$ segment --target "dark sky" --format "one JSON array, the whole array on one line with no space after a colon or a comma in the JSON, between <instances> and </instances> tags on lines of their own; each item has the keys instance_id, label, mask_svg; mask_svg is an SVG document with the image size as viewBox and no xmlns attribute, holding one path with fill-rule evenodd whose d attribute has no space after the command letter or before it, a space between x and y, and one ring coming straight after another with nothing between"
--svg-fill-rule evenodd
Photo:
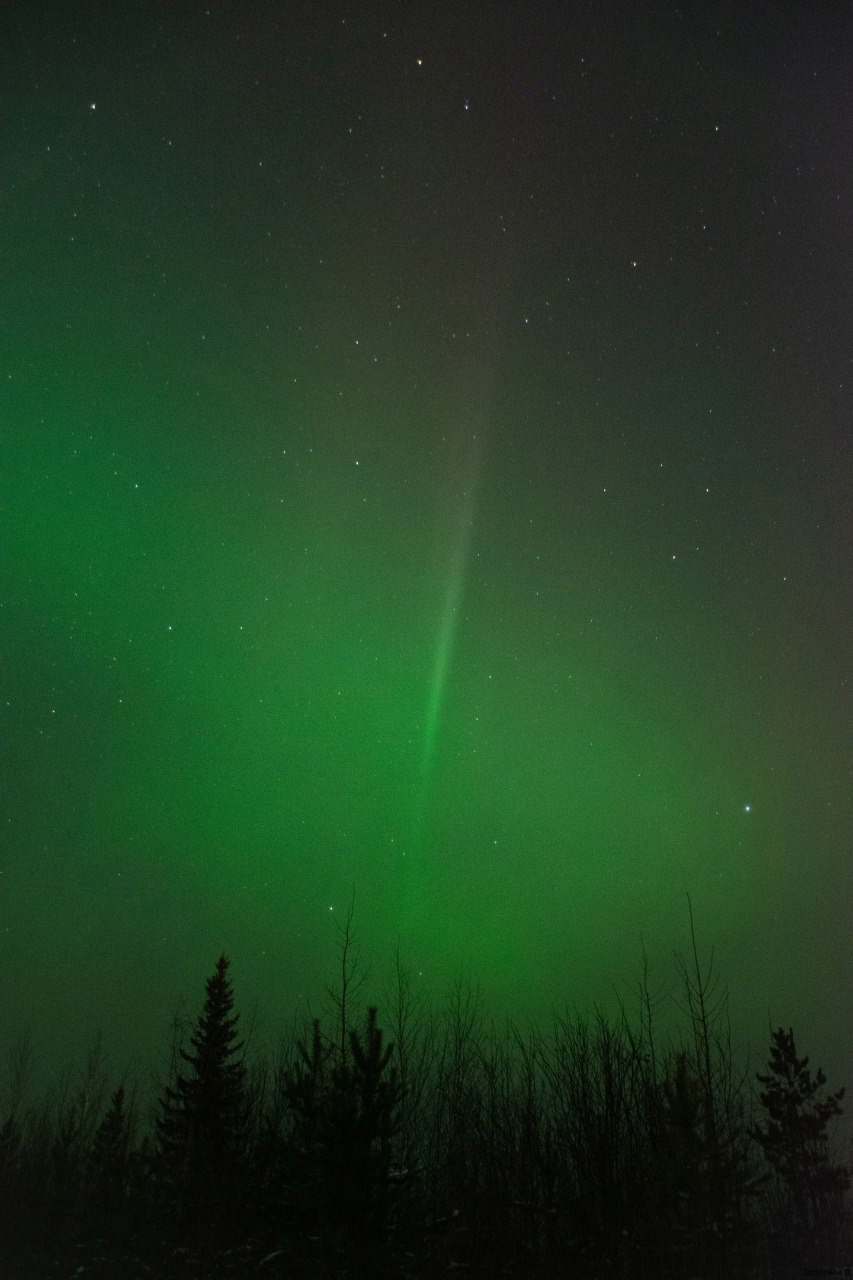
<instances>
[{"instance_id":1,"label":"dark sky","mask_svg":"<svg viewBox=\"0 0 853 1280\"><path fill-rule=\"evenodd\" d=\"M5 4L0 12L0 388L1 1034L28 1027L57 1060L102 1024L118 1056L150 1051L181 992L194 999L220 950L231 954L238 998L259 1005L271 1025L317 984L335 953L335 923L355 891L357 932L378 984L398 938L427 991L439 993L466 963L496 1007L520 1015L601 998L636 970L642 940L662 980L687 939L687 892L706 948L715 943L738 1027L761 1045L769 1020L793 1024L806 1051L839 1073L849 1029L850 836L847 559L851 337L849 20L842 5L563 5Z\"/></svg>"}]
</instances>

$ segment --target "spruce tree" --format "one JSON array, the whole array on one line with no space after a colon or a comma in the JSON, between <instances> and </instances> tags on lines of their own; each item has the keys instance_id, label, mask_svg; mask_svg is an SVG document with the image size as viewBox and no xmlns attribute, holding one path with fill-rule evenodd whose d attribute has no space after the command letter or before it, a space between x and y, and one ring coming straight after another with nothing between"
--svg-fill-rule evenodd
<instances>
[{"instance_id":1,"label":"spruce tree","mask_svg":"<svg viewBox=\"0 0 853 1280\"><path fill-rule=\"evenodd\" d=\"M676 1054L670 1070L662 1084L660 1127L655 1173L656 1199L655 1230L660 1241L680 1256L695 1254L707 1239L711 1218L709 1183L711 1152L704 1123L704 1095L701 1077L686 1053L682 1051Z\"/></svg>"},{"instance_id":2,"label":"spruce tree","mask_svg":"<svg viewBox=\"0 0 853 1280\"><path fill-rule=\"evenodd\" d=\"M130 1194L130 1183L132 1152L131 1125L124 1086L120 1086L112 1095L110 1104L94 1136L86 1163L90 1207L94 1218L105 1228L116 1226Z\"/></svg>"},{"instance_id":3,"label":"spruce tree","mask_svg":"<svg viewBox=\"0 0 853 1280\"><path fill-rule=\"evenodd\" d=\"M298 1057L286 1089L294 1121L293 1148L296 1198L303 1217L324 1237L337 1238L342 1247L377 1247L388 1208L391 1144L396 1130L398 1105L401 1094L396 1068L392 1064L393 1044L383 1045L383 1034L377 1025L377 1009L369 1008L363 1030L350 1029L343 1044L324 1041L318 1020L314 1020L311 1044L298 1043Z\"/></svg>"},{"instance_id":4,"label":"spruce tree","mask_svg":"<svg viewBox=\"0 0 853 1280\"><path fill-rule=\"evenodd\" d=\"M389 1043L383 1047L383 1034L377 1025L377 1008L372 1006L368 1009L364 1033L353 1030L350 1036L354 1080L358 1101L360 1158L375 1194L382 1198L388 1182L392 1140L397 1131L398 1113L401 1091L397 1068L392 1063L395 1044Z\"/></svg>"},{"instance_id":5,"label":"spruce tree","mask_svg":"<svg viewBox=\"0 0 853 1280\"><path fill-rule=\"evenodd\" d=\"M332 1069L329 1096L332 1148L335 1153L333 1188L338 1211L353 1236L365 1239L383 1226L388 1207L391 1144L397 1128L397 1114L400 1092L397 1069L392 1064L394 1043L383 1044L383 1033L377 1025L377 1008L371 1005L367 1012L363 1031L352 1029L349 1033L349 1054L339 1056Z\"/></svg>"},{"instance_id":6,"label":"spruce tree","mask_svg":"<svg viewBox=\"0 0 853 1280\"><path fill-rule=\"evenodd\" d=\"M228 973L229 961L223 954L206 984L205 1004L190 1037L191 1048L178 1051L184 1066L164 1089L158 1121L159 1163L164 1189L173 1196L178 1208L193 1217L217 1216L221 1222L232 1207L238 1173L245 1106L245 1073L241 1053L244 1043L237 1038L238 1015L233 1013L233 991Z\"/></svg>"},{"instance_id":7,"label":"spruce tree","mask_svg":"<svg viewBox=\"0 0 853 1280\"><path fill-rule=\"evenodd\" d=\"M843 1089L819 1098L827 1080L821 1069L812 1079L808 1057L798 1058L792 1028L787 1033L780 1027L772 1035L772 1046L768 1074L757 1073L757 1080L765 1087L759 1098L765 1114L765 1125L752 1128L751 1135L760 1145L766 1158L789 1193L799 1228L810 1233L831 1234L839 1228L842 1217L844 1193L850 1181L846 1167L833 1165L829 1147L828 1123L842 1113Z\"/></svg>"},{"instance_id":8,"label":"spruce tree","mask_svg":"<svg viewBox=\"0 0 853 1280\"><path fill-rule=\"evenodd\" d=\"M20 1127L14 1115L10 1113L0 1126L0 1243L4 1242L8 1236L21 1204L21 1160L22 1136Z\"/></svg>"},{"instance_id":9,"label":"spruce tree","mask_svg":"<svg viewBox=\"0 0 853 1280\"><path fill-rule=\"evenodd\" d=\"M308 1226L311 1232L317 1231L322 1220L326 1189L335 1155L331 1151L328 1096L329 1092L329 1077L328 1066L333 1047L325 1042L318 1019L313 1019L311 1046L298 1039L296 1046L297 1058L289 1072L284 1088L292 1119L288 1166L293 1206L303 1226Z\"/></svg>"}]
</instances>

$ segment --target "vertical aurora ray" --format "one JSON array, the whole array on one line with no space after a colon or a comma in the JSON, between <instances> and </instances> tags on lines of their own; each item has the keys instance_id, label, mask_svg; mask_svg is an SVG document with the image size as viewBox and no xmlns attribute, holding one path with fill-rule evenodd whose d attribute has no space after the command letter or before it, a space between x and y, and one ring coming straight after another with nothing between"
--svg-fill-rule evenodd
<instances>
[{"instance_id":1,"label":"vertical aurora ray","mask_svg":"<svg viewBox=\"0 0 853 1280\"><path fill-rule=\"evenodd\" d=\"M429 694L422 731L414 829L416 845L422 837L426 804L432 777L442 713L468 575L473 529L479 495L483 445L488 431L488 412L494 388L493 362L489 358L477 368L467 368L465 397L468 407L467 424L458 428L450 443L455 447L455 459L451 461L451 471L456 495L453 519L455 526L452 536L440 624L435 643ZM480 327L486 331L486 311L478 306L476 312Z\"/></svg>"},{"instance_id":2,"label":"vertical aurora ray","mask_svg":"<svg viewBox=\"0 0 853 1280\"><path fill-rule=\"evenodd\" d=\"M458 530L449 565L440 622L436 638L428 695L421 734L419 765L416 780L404 901L409 915L413 908L424 906L428 897L424 880L426 869L424 858L427 841L428 823L436 756L441 734L441 722L452 665L469 566L473 499L469 494L464 496Z\"/></svg>"},{"instance_id":3,"label":"vertical aurora ray","mask_svg":"<svg viewBox=\"0 0 853 1280\"><path fill-rule=\"evenodd\" d=\"M470 547L470 520L462 527L450 564L441 621L436 643L429 697L424 723L421 752L419 789L421 805L431 777L440 719L458 624L460 608L464 593Z\"/></svg>"},{"instance_id":4,"label":"vertical aurora ray","mask_svg":"<svg viewBox=\"0 0 853 1280\"><path fill-rule=\"evenodd\" d=\"M456 465L457 495L439 626L435 638L428 694L422 727L410 843L412 856L409 865L409 891L422 896L421 872L428 825L429 805L441 732L441 725L469 573L473 532L479 488L481 438L485 416L485 389L481 384L479 402L473 416L477 426L465 443L467 456ZM461 446L465 438L461 433L456 444Z\"/></svg>"}]
</instances>

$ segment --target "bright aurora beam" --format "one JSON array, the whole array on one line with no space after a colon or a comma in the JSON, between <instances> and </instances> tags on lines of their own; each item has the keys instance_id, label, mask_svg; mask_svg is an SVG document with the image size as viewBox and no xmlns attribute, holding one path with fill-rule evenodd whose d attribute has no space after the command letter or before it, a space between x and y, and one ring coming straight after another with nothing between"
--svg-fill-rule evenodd
<instances>
[{"instance_id":1,"label":"bright aurora beam","mask_svg":"<svg viewBox=\"0 0 853 1280\"><path fill-rule=\"evenodd\" d=\"M424 840L427 808L440 732L440 725L453 658L460 616L469 572L473 529L478 495L480 467L480 449L476 431L470 439L471 450L463 471L464 478L456 501L455 527L448 565L441 617L435 644L428 699L422 729L419 776L417 783L413 835L414 846L419 849Z\"/></svg>"}]
</instances>

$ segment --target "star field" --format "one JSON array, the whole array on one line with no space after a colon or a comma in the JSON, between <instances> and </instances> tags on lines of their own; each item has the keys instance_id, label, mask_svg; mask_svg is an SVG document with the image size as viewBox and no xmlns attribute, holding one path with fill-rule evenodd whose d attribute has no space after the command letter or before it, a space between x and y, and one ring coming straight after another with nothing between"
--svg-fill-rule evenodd
<instances>
[{"instance_id":1,"label":"star field","mask_svg":"<svg viewBox=\"0 0 853 1280\"><path fill-rule=\"evenodd\" d=\"M394 5L313 6L295 18L280 5L134 5L106 13L86 5L3 8L2 234L2 841L0 924L10 1032L38 1007L45 1034L61 1044L78 1017L132 1039L227 951L262 1003L286 1005L322 973L335 937L330 919L355 895L361 940L380 976L398 936L431 990L469 963L498 1007L535 1012L550 1001L604 999L645 947L664 960L683 943L688 892L704 937L717 945L744 1019L794 1021L831 1067L842 1036L837 1006L813 992L845 988L838 940L849 914L845 543L850 367L843 47L832 8L757 6L736 15L713 6L511 6L492 13Z\"/></svg>"}]
</instances>

